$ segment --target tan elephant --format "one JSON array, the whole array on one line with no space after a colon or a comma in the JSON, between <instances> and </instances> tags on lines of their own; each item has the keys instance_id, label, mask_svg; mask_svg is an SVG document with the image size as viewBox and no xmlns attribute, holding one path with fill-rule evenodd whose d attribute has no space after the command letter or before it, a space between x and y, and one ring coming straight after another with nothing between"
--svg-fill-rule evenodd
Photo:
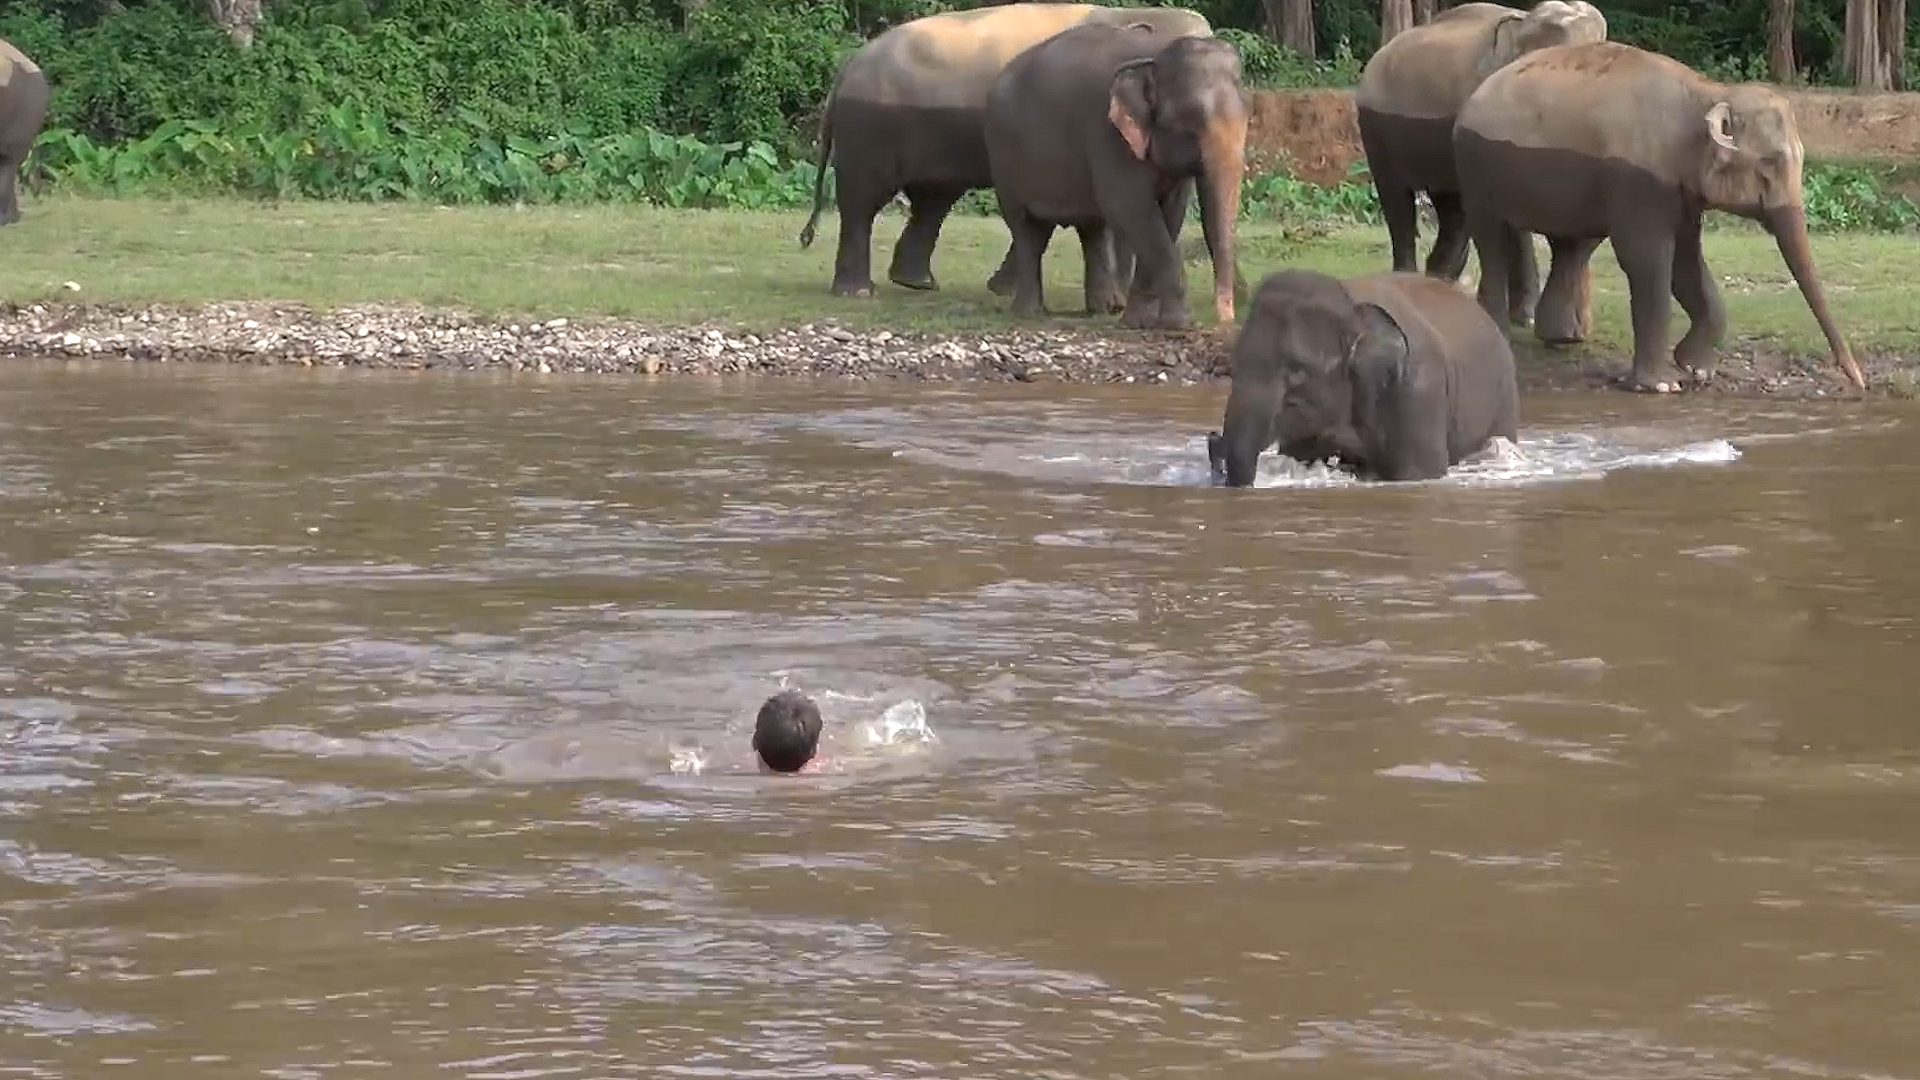
<instances>
[{"instance_id":1,"label":"tan elephant","mask_svg":"<svg viewBox=\"0 0 1920 1080\"><path fill-rule=\"evenodd\" d=\"M903 287L926 290L938 288L930 264L940 230L954 203L970 191L993 186L982 126L986 97L1009 60L1064 29L1084 23L1147 24L1173 35L1213 36L1205 17L1181 8L1124 8L1090 4L1024 2L927 16L893 27L870 41L842 66L822 117L813 211L799 238L802 249L811 245L824 207L824 176L829 161L835 167L839 234L832 291L840 295L871 295L872 222L889 200L902 191L910 202L909 219L896 244L888 278ZM990 286L1003 293L1011 288L1011 248ZM1117 260L1131 266L1131 254L1114 251Z\"/></svg>"},{"instance_id":2,"label":"tan elephant","mask_svg":"<svg viewBox=\"0 0 1920 1080\"><path fill-rule=\"evenodd\" d=\"M1721 84L1664 55L1616 42L1550 47L1527 55L1490 75L1461 108L1453 139L1467 225L1480 261L1479 301L1496 318L1517 270L1508 255L1512 232L1520 229L1547 237L1553 258L1539 306L1540 332L1571 322L1578 281L1601 240L1609 240L1629 287L1635 350L1629 388L1666 390L1657 373L1666 357L1671 303L1677 299L1692 323L1672 353L1673 363L1697 378L1706 378L1727 323L1725 311L1702 249L1702 215L1713 208L1758 221L1769 230L1831 349L1834 362L1857 387L1865 381L1833 319L1813 262L1803 199L1803 146L1789 101L1766 83Z\"/></svg>"},{"instance_id":3,"label":"tan elephant","mask_svg":"<svg viewBox=\"0 0 1920 1080\"><path fill-rule=\"evenodd\" d=\"M1460 106L1487 76L1521 56L1545 47L1607 40L1608 28L1603 13L1585 0L1544 0L1526 11L1493 3L1468 3L1444 11L1428 23L1396 35L1369 59L1354 95L1359 133L1392 244L1392 268L1399 271L1417 271L1417 194L1426 192L1438 220L1438 233L1424 268L1431 275L1457 281L1465 268L1468 243L1453 156L1452 128ZM1517 295L1508 317L1525 326L1533 314ZM1538 271L1530 246L1512 257L1537 279Z\"/></svg>"}]
</instances>

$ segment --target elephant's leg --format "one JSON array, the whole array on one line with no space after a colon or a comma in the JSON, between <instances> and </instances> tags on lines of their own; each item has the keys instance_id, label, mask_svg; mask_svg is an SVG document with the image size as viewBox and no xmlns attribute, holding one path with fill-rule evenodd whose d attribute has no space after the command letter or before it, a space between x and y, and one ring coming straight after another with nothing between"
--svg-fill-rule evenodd
<instances>
[{"instance_id":1,"label":"elephant's leg","mask_svg":"<svg viewBox=\"0 0 1920 1080\"><path fill-rule=\"evenodd\" d=\"M1633 367L1627 385L1634 390L1660 390L1665 385L1656 376L1668 359L1666 343L1673 296L1676 238L1673 230L1666 222L1653 222L1636 229L1629 235L1614 234L1612 240L1615 256L1628 282L1634 343Z\"/></svg>"},{"instance_id":2,"label":"elephant's leg","mask_svg":"<svg viewBox=\"0 0 1920 1080\"><path fill-rule=\"evenodd\" d=\"M1183 178L1160 204L1170 238L1177 245L1187 217L1193 197L1194 185L1192 178Z\"/></svg>"},{"instance_id":3,"label":"elephant's leg","mask_svg":"<svg viewBox=\"0 0 1920 1080\"><path fill-rule=\"evenodd\" d=\"M837 181L836 201L839 218L838 242L832 293L845 296L873 296L874 284L871 278L871 246L874 220L895 193L895 188L843 173Z\"/></svg>"},{"instance_id":4,"label":"elephant's leg","mask_svg":"<svg viewBox=\"0 0 1920 1080\"><path fill-rule=\"evenodd\" d=\"M1116 311L1123 308L1130 293L1135 275L1137 261L1131 247L1117 230L1109 227L1107 231L1107 244L1112 264L1112 278L1114 289L1110 307Z\"/></svg>"},{"instance_id":5,"label":"elephant's leg","mask_svg":"<svg viewBox=\"0 0 1920 1080\"><path fill-rule=\"evenodd\" d=\"M0 159L0 225L8 225L18 222L21 218L18 202L18 178L22 162L18 159Z\"/></svg>"},{"instance_id":6,"label":"elephant's leg","mask_svg":"<svg viewBox=\"0 0 1920 1080\"><path fill-rule=\"evenodd\" d=\"M1077 227L1082 250L1084 269L1083 285L1087 315L1110 314L1121 310L1123 297L1116 292L1112 273L1111 230L1102 223L1097 225Z\"/></svg>"},{"instance_id":7,"label":"elephant's leg","mask_svg":"<svg viewBox=\"0 0 1920 1080\"><path fill-rule=\"evenodd\" d=\"M1438 224L1436 239L1427 259L1425 271L1428 275L1450 281L1459 281L1467 263L1469 238L1459 194L1454 192L1438 192L1429 190L1429 194Z\"/></svg>"},{"instance_id":8,"label":"elephant's leg","mask_svg":"<svg viewBox=\"0 0 1920 1080\"><path fill-rule=\"evenodd\" d=\"M991 293L1001 296L1011 295L1017 273L1014 248L1011 241L1000 264L988 280L987 287Z\"/></svg>"},{"instance_id":9,"label":"elephant's leg","mask_svg":"<svg viewBox=\"0 0 1920 1080\"><path fill-rule=\"evenodd\" d=\"M1726 330L1727 318L1717 285L1705 261L1702 247L1700 217L1696 214L1683 222L1675 243L1672 265L1672 295L1689 317L1691 325L1674 350L1673 359L1676 365L1700 382L1710 378L1715 365L1717 347Z\"/></svg>"},{"instance_id":10,"label":"elephant's leg","mask_svg":"<svg viewBox=\"0 0 1920 1080\"><path fill-rule=\"evenodd\" d=\"M1540 279L1533 234L1525 230L1509 227L1505 231L1503 242L1506 248L1506 260L1509 271L1507 281L1507 318L1512 325L1525 328L1532 324L1540 288Z\"/></svg>"},{"instance_id":11,"label":"elephant's leg","mask_svg":"<svg viewBox=\"0 0 1920 1080\"><path fill-rule=\"evenodd\" d=\"M1375 173L1374 183L1383 218L1389 234L1393 270L1411 272L1418 271L1418 215L1415 189L1391 177Z\"/></svg>"},{"instance_id":12,"label":"elephant's leg","mask_svg":"<svg viewBox=\"0 0 1920 1080\"><path fill-rule=\"evenodd\" d=\"M889 272L889 280L906 288L927 291L938 289L930 263L942 226L952 207L964 193L916 187L906 191L910 204L909 218L896 244Z\"/></svg>"},{"instance_id":13,"label":"elephant's leg","mask_svg":"<svg viewBox=\"0 0 1920 1080\"><path fill-rule=\"evenodd\" d=\"M1030 215L1024 206L1002 195L1001 202L1002 216L1012 236L1011 254L1014 266L1012 313L1018 316L1045 315L1043 289L1043 259L1055 228L1052 223L1039 221Z\"/></svg>"},{"instance_id":14,"label":"elephant's leg","mask_svg":"<svg viewBox=\"0 0 1920 1080\"><path fill-rule=\"evenodd\" d=\"M1176 244L1167 227L1172 214L1168 205L1155 199L1151 188L1113 176L1111 172L1095 171L1095 193L1100 210L1112 230L1123 239L1134 254L1136 267L1119 325L1126 328L1188 329L1192 324L1186 303L1184 274Z\"/></svg>"},{"instance_id":15,"label":"elephant's leg","mask_svg":"<svg viewBox=\"0 0 1920 1080\"><path fill-rule=\"evenodd\" d=\"M1490 318L1502 325L1506 314L1510 269L1508 262L1507 226L1489 209L1467 201L1465 208L1467 226L1480 267L1480 278L1476 291L1477 299Z\"/></svg>"},{"instance_id":16,"label":"elephant's leg","mask_svg":"<svg viewBox=\"0 0 1920 1080\"><path fill-rule=\"evenodd\" d=\"M1591 327L1591 278L1590 259L1601 241L1548 238L1551 257L1549 272L1536 309L1535 335L1548 345L1565 345L1584 341Z\"/></svg>"}]
</instances>

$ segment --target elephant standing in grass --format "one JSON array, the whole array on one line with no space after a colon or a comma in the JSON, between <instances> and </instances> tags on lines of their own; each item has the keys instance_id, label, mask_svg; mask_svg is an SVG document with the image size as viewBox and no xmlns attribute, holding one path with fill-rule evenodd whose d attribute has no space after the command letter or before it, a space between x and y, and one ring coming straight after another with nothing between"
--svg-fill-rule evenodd
<instances>
[{"instance_id":1,"label":"elephant standing in grass","mask_svg":"<svg viewBox=\"0 0 1920 1080\"><path fill-rule=\"evenodd\" d=\"M983 131L984 99L1007 63L1028 48L1080 23L1123 24L1144 22L1174 33L1212 35L1205 17L1181 8L1113 8L1095 4L1024 2L926 16L889 29L866 44L841 68L822 116L813 212L798 238L803 249L811 245L824 205L824 177L829 161L835 166L839 233L832 290L837 295L871 296L872 227L875 217L897 193L905 192L910 205L909 219L898 240L888 275L895 284L918 290L937 289L930 262L942 226L953 205L969 191L992 186ZM1011 248L988 286L1001 293L1010 287ZM1117 261L1129 261L1130 253L1114 252Z\"/></svg>"},{"instance_id":2,"label":"elephant standing in grass","mask_svg":"<svg viewBox=\"0 0 1920 1080\"><path fill-rule=\"evenodd\" d=\"M1458 281L1466 265L1468 241L1454 160L1452 129L1460 106L1490 73L1533 51L1550 46L1607 40L1608 27L1603 14L1586 0L1543 0L1525 11L1494 3L1468 3L1446 10L1426 24L1398 34L1369 58L1354 94L1358 130L1391 241L1393 270L1418 270L1416 194L1426 192L1434 208L1439 230L1425 265L1427 274ZM1539 276L1529 236L1516 234L1510 257L1521 275ZM1508 317L1525 326L1532 314L1517 290Z\"/></svg>"},{"instance_id":3,"label":"elephant standing in grass","mask_svg":"<svg viewBox=\"0 0 1920 1080\"><path fill-rule=\"evenodd\" d=\"M1804 149L1789 101L1766 83L1721 84L1668 57L1614 41L1548 48L1529 54L1490 75L1463 105L1453 137L1466 219L1481 264L1480 301L1496 318L1520 269L1508 255L1511 233L1525 230L1547 237L1553 260L1539 302L1538 335L1549 341L1573 334L1578 281L1601 240L1609 240L1629 287L1634 349L1630 389L1667 391L1657 372L1666 359L1671 303L1677 299L1692 323L1671 354L1673 364L1698 379L1709 378L1715 351L1726 329L1726 313L1702 248L1702 217L1711 208L1756 220L1772 234L1842 373L1863 389L1864 380L1829 310L1811 253L1802 188Z\"/></svg>"},{"instance_id":4,"label":"elephant standing in grass","mask_svg":"<svg viewBox=\"0 0 1920 1080\"><path fill-rule=\"evenodd\" d=\"M1497 437L1517 440L1517 371L1505 329L1457 284L1416 273L1394 272L1342 281L1315 271L1291 270L1267 276L1255 292L1248 321L1235 343L1231 387L1220 432L1208 435L1210 465L1227 486L1251 486L1260 453L1277 442L1281 455L1308 463L1335 458L1362 477L1390 481L1435 479Z\"/></svg>"},{"instance_id":5,"label":"elephant standing in grass","mask_svg":"<svg viewBox=\"0 0 1920 1080\"><path fill-rule=\"evenodd\" d=\"M1203 234L1213 263L1215 312L1221 325L1234 321L1234 236L1244 174L1249 115L1238 53L1231 43L1211 36L1175 35L1146 24L1080 26L1056 35L1010 62L987 100L985 127L994 189L1013 239L1014 311L1025 315L1042 312L1042 259L1054 229L1063 225L1079 231L1086 263L1086 302L1089 313L1111 310L1118 287L1097 255L1110 229L1138 262L1125 296L1122 327L1180 329L1191 326L1178 240L1190 190L1197 188Z\"/></svg>"},{"instance_id":6,"label":"elephant standing in grass","mask_svg":"<svg viewBox=\"0 0 1920 1080\"><path fill-rule=\"evenodd\" d=\"M20 171L43 127L48 109L50 94L48 80L41 68L9 42L0 39L0 225L12 224L20 219L18 188Z\"/></svg>"}]
</instances>

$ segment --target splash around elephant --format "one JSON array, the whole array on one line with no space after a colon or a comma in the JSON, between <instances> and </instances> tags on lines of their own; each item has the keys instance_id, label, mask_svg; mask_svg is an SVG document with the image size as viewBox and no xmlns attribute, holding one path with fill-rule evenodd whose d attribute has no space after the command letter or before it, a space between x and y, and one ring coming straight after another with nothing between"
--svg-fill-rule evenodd
<instances>
[{"instance_id":1,"label":"splash around elephant","mask_svg":"<svg viewBox=\"0 0 1920 1080\"><path fill-rule=\"evenodd\" d=\"M1121 26L1087 24L1060 33L1011 61L988 97L985 125L994 190L1013 238L1014 312L1028 315L1043 311L1041 259L1056 227L1076 228L1087 256L1087 310L1106 311L1115 285L1094 256L1108 228L1137 259L1121 317L1123 327L1180 329L1190 326L1184 269L1176 246L1190 188L1197 189L1203 235L1213 262L1215 312L1222 325L1234 321L1234 233L1239 207L1248 125L1239 54L1232 44L1212 36L1173 35L1145 24Z\"/></svg>"},{"instance_id":2,"label":"splash around elephant","mask_svg":"<svg viewBox=\"0 0 1920 1080\"><path fill-rule=\"evenodd\" d=\"M835 168L839 234L831 292L840 295L872 296L871 256L873 221L891 199L903 192L909 201L909 219L897 242L888 276L894 283L911 289L937 289L930 262L943 224L953 205L969 191L991 186L982 117L986 96L1007 63L1025 50L1070 27L1086 23L1120 24L1146 22L1176 33L1211 35L1210 23L1200 14L1180 8L1113 8L1095 4L1024 2L930 15L895 26L872 39L842 66L823 111L812 215L798 236L802 249L811 246L824 206L824 179L829 162ZM1010 250L996 278L1004 280L1012 257Z\"/></svg>"},{"instance_id":3,"label":"splash around elephant","mask_svg":"<svg viewBox=\"0 0 1920 1080\"><path fill-rule=\"evenodd\" d=\"M11 43L0 39L0 226L15 223L21 218L18 200L19 173L45 122L50 96L48 81L41 68Z\"/></svg>"},{"instance_id":4,"label":"splash around elephant","mask_svg":"<svg viewBox=\"0 0 1920 1080\"><path fill-rule=\"evenodd\" d=\"M1614 41L1544 48L1491 74L1463 105L1453 137L1466 217L1482 270L1478 295L1490 314L1498 311L1517 272L1506 251L1512 230L1545 235L1554 256L1540 302L1536 334L1548 341L1574 333L1577 280L1601 241L1607 239L1628 282L1634 342L1630 389L1667 390L1658 373L1666 356L1671 303L1677 298L1692 324L1671 354L1673 363L1699 380L1710 377L1714 354L1726 328L1726 313L1702 248L1702 215L1713 208L1756 220L1772 234L1842 373L1861 389L1865 382L1830 312L1813 260L1803 201L1803 147L1789 102L1765 83L1721 84L1668 57Z\"/></svg>"},{"instance_id":5,"label":"splash around elephant","mask_svg":"<svg viewBox=\"0 0 1920 1080\"><path fill-rule=\"evenodd\" d=\"M1252 485L1260 453L1277 443L1280 455L1309 463L1335 458L1362 478L1395 481L1435 479L1495 438L1517 439L1517 375L1506 330L1458 285L1419 273L1391 272L1342 281L1322 273L1296 269L1268 275L1255 291L1249 316L1234 346L1231 387L1220 432L1208 434L1211 471L1228 487Z\"/></svg>"}]
</instances>

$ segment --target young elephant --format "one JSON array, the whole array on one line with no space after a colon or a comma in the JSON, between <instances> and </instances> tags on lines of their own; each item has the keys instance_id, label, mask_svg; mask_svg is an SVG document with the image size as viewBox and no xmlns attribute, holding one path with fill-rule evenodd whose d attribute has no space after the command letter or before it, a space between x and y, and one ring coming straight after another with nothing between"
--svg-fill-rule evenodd
<instances>
[{"instance_id":1,"label":"young elephant","mask_svg":"<svg viewBox=\"0 0 1920 1080\"><path fill-rule=\"evenodd\" d=\"M1865 382L1828 308L1812 259L1801 186L1804 150L1789 102L1765 83L1720 84L1665 56L1613 41L1540 49L1492 73L1462 106L1453 137L1466 218L1481 264L1480 298L1491 313L1504 306L1514 269L1505 253L1504 234L1517 228L1546 236L1554 257L1539 304L1536 332L1547 341L1563 335L1574 321L1576 283L1601 240L1609 240L1629 287L1634 343L1631 389L1666 390L1655 374L1666 356L1671 302L1677 299L1693 324L1671 353L1674 364L1698 378L1706 377L1727 320L1713 275L1704 261L1701 232L1703 212L1716 208L1758 221L1770 232L1831 349L1835 365L1862 389Z\"/></svg>"},{"instance_id":2,"label":"young elephant","mask_svg":"<svg viewBox=\"0 0 1920 1080\"><path fill-rule=\"evenodd\" d=\"M1087 256L1087 310L1106 311L1114 284L1105 261L1093 257L1109 227L1137 260L1120 322L1124 327L1182 329L1190 326L1183 266L1176 248L1189 188L1197 188L1202 228L1213 261L1216 315L1222 324L1233 322L1234 227L1239 208L1248 122L1239 55L1231 43L1209 36L1176 36L1144 24L1116 26L1087 23L1059 33L1010 61L987 99L985 129L991 173L1003 217L1013 235L1014 311L1023 315L1043 312L1041 263L1053 231L1061 225L1076 228Z\"/></svg>"},{"instance_id":3,"label":"young elephant","mask_svg":"<svg viewBox=\"0 0 1920 1080\"><path fill-rule=\"evenodd\" d=\"M1432 479L1488 445L1493 436L1517 439L1517 384L1513 353L1504 328L1458 285L1418 273L1393 272L1342 281L1315 271L1290 270L1267 276L1255 291L1251 313L1234 347L1231 387L1221 432L1208 435L1210 464L1229 487L1251 486L1260 452L1277 442L1280 454L1307 463L1335 457L1363 478L1396 481Z\"/></svg>"}]
</instances>

